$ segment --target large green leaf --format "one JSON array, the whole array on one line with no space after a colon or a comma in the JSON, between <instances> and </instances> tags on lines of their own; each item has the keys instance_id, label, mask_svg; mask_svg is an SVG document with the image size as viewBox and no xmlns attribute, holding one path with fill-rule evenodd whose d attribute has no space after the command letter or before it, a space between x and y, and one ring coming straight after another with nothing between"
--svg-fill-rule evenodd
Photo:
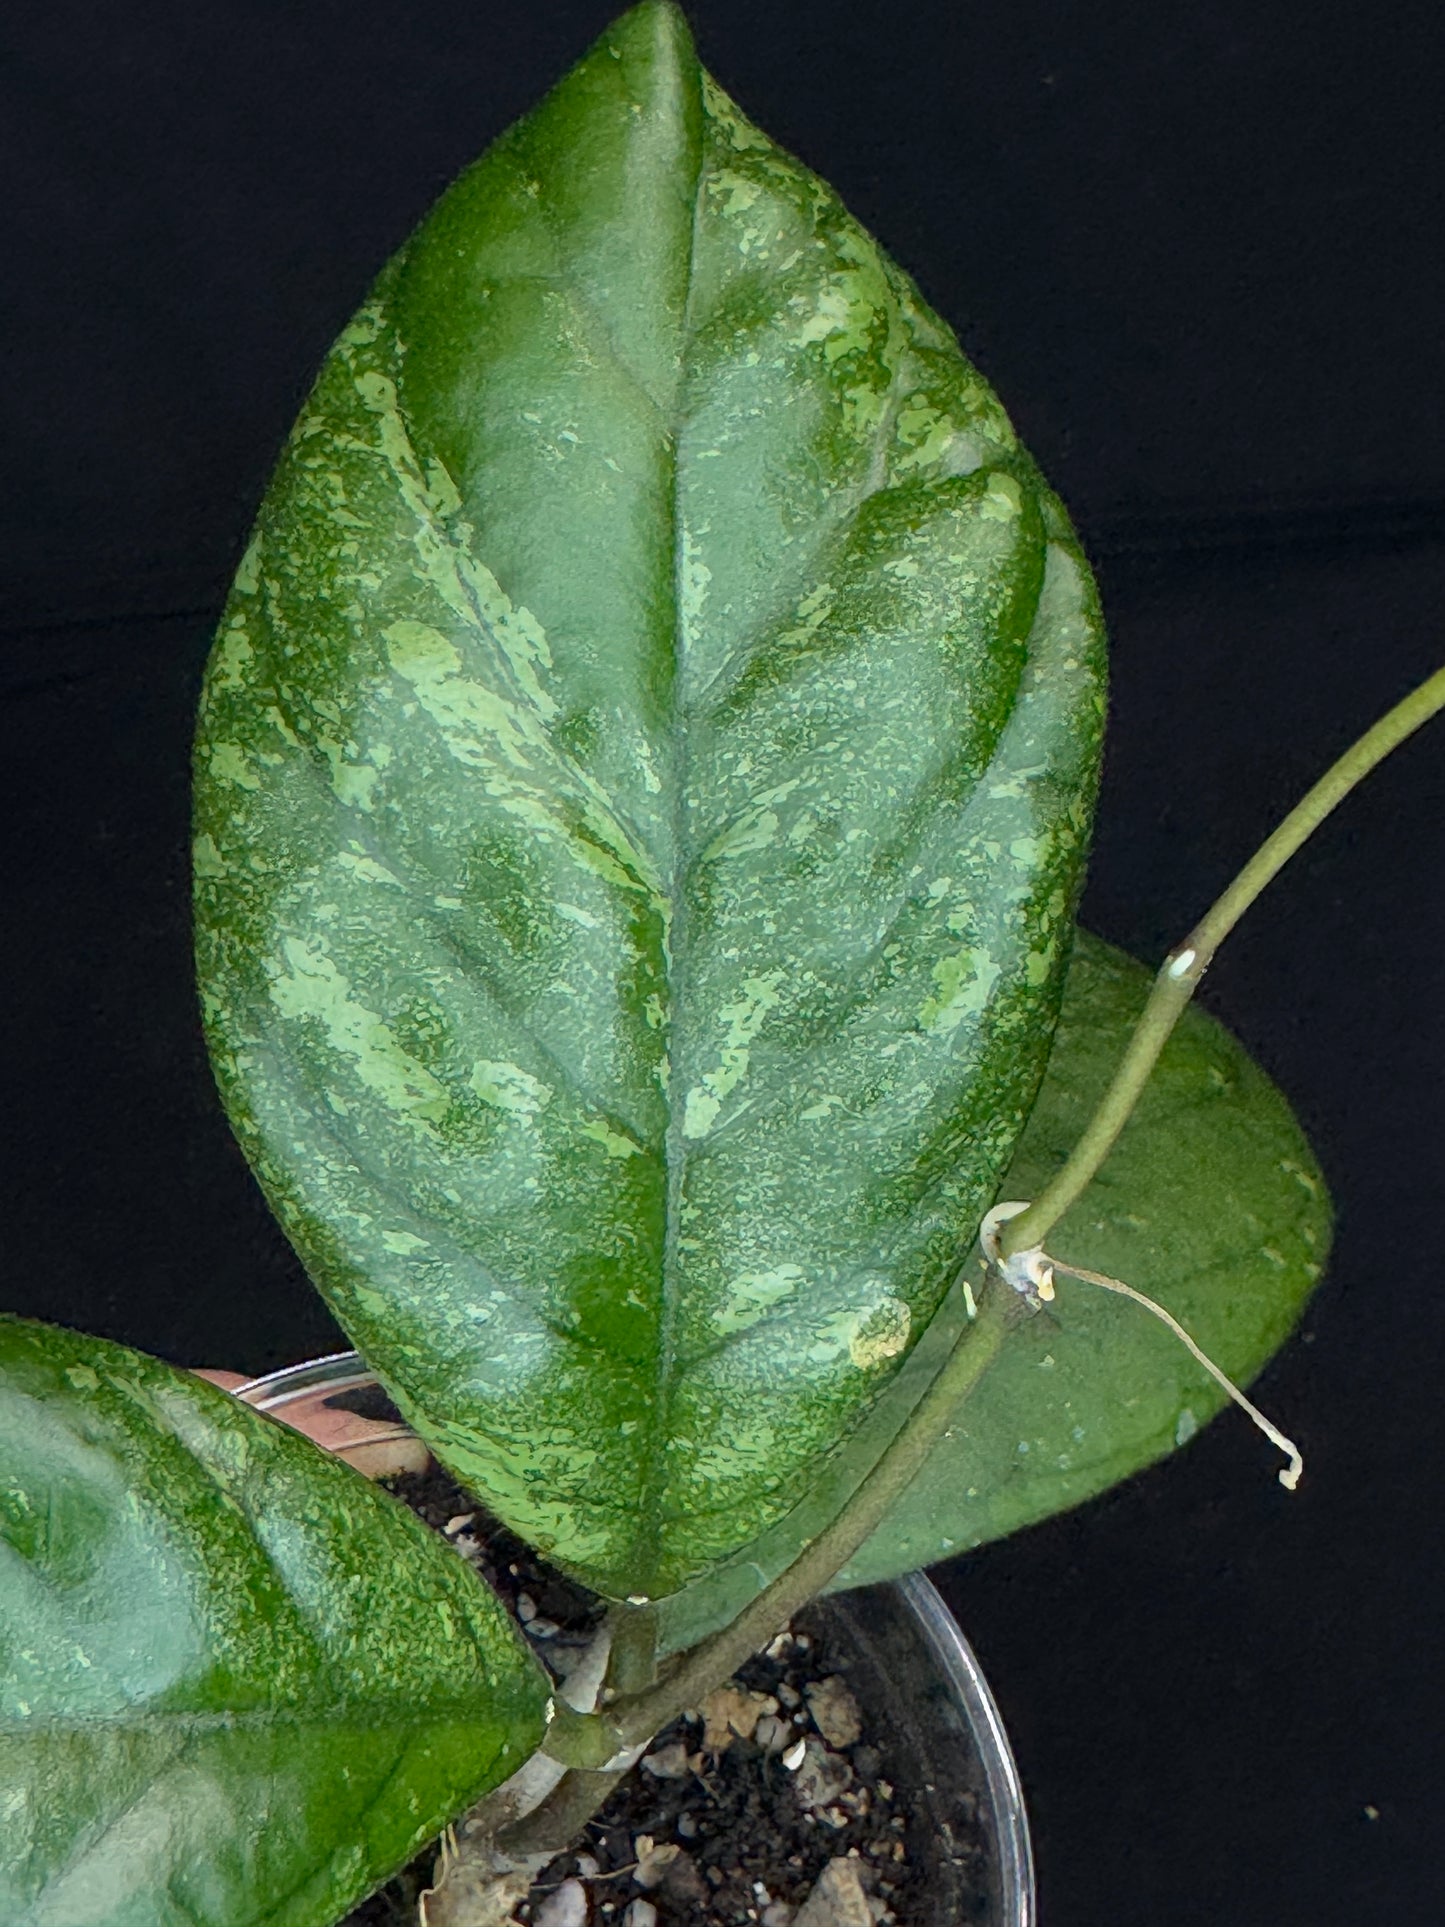
<instances>
[{"instance_id":1,"label":"large green leaf","mask_svg":"<svg viewBox=\"0 0 1445 1927\"><path fill-rule=\"evenodd\" d=\"M548 1684L499 1604L454 1552L397 1503L304 1439L197 1379L123 1347L13 1318L0 1318L0 1921L19 1927L327 1927L469 1802L509 1775L535 1747L545 1719Z\"/></svg>"},{"instance_id":2,"label":"large green leaf","mask_svg":"<svg viewBox=\"0 0 1445 1927\"><path fill-rule=\"evenodd\" d=\"M949 332L821 182L759 134L701 72L677 10L651 3L626 16L547 100L459 181L390 266L327 362L274 479L211 660L198 751L198 954L214 1057L233 1123L318 1286L421 1433L518 1530L605 1592L659 1595L726 1556L794 1504L814 1467L866 1413L931 1314L1012 1150L1046 1057L1092 798L1101 710L1100 629L1089 577L1061 513Z\"/></svg>"},{"instance_id":3,"label":"large green leaf","mask_svg":"<svg viewBox=\"0 0 1445 1927\"><path fill-rule=\"evenodd\" d=\"M1331 1220L1328 1196L1308 1144L1281 1094L1219 1023L1193 1007L1185 1013L1124 1133L1094 1183L1046 1241L1059 1257L1128 1281L1168 1306L1227 1372L1242 1382L1252 1378L1291 1331L1327 1257ZM867 1583L934 1562L1081 1502L1186 1442L1226 1401L1212 1377L1142 1308L1061 1277L1055 1305L1011 1331L1002 1353L895 1509L839 1578L840 1586ZM1153 973L1082 930L1076 939L1049 1067L1000 1195L1035 1198L1076 1142L1118 1061L1150 988ZM839 1505L896 1429L965 1323L962 1295L954 1292L873 1414L802 1506L744 1555L664 1606L666 1645L686 1645L723 1622L784 1565ZM1261 1477L1273 1472L1272 1449L1260 1441Z\"/></svg>"}]
</instances>

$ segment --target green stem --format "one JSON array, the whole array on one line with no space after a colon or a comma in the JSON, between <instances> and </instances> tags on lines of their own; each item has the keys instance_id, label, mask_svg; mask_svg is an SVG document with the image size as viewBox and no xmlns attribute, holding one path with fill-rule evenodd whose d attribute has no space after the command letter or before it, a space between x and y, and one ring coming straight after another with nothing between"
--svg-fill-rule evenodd
<instances>
[{"instance_id":1,"label":"green stem","mask_svg":"<svg viewBox=\"0 0 1445 1927\"><path fill-rule=\"evenodd\" d=\"M1322 777L1277 828L1181 944L1165 960L1115 1076L1078 1143L1061 1170L1029 1208L1002 1226L999 1248L1005 1257L1038 1245L1092 1181L1128 1119L1173 1028L1218 949L1239 918L1327 816L1384 757L1445 706L1445 671L1443 667L1379 720Z\"/></svg>"},{"instance_id":2,"label":"green stem","mask_svg":"<svg viewBox=\"0 0 1445 1927\"><path fill-rule=\"evenodd\" d=\"M638 1605L619 1603L611 1611L611 1641L606 1683L607 1698L634 1697L655 1684L658 1612L655 1604Z\"/></svg>"},{"instance_id":3,"label":"green stem","mask_svg":"<svg viewBox=\"0 0 1445 1927\"><path fill-rule=\"evenodd\" d=\"M496 1845L504 1852L519 1857L532 1854L561 1852L573 1844L588 1820L601 1807L623 1776L623 1770L608 1771L573 1769L567 1772L548 1796L537 1807L497 1835Z\"/></svg>"},{"instance_id":4,"label":"green stem","mask_svg":"<svg viewBox=\"0 0 1445 1927\"><path fill-rule=\"evenodd\" d=\"M683 1711L695 1706L789 1623L794 1613L820 1593L884 1519L956 1416L958 1407L997 1356L1008 1326L1007 1294L990 1283L983 1292L976 1320L968 1327L903 1426L835 1518L802 1553L727 1626L691 1650L665 1679L639 1696L610 1708L609 1716L624 1745L642 1744Z\"/></svg>"},{"instance_id":5,"label":"green stem","mask_svg":"<svg viewBox=\"0 0 1445 1927\"><path fill-rule=\"evenodd\" d=\"M618 1737L608 1717L578 1713L564 1701L558 1704L548 1728L545 1752L568 1768L546 1799L501 1834L497 1843L506 1851L519 1854L561 1850L569 1845L593 1813L603 1804L627 1769L608 1769L607 1764L619 1751ZM618 1602L609 1613L609 1654L600 1703L640 1695L656 1683L657 1606Z\"/></svg>"},{"instance_id":6,"label":"green stem","mask_svg":"<svg viewBox=\"0 0 1445 1927\"><path fill-rule=\"evenodd\" d=\"M608 1661L598 1703L599 1713L581 1713L559 1698L549 1725L543 1749L551 1758L571 1771L602 1769L621 1749L621 1741L606 1711L614 1701L637 1698L656 1683L658 1611L654 1602L641 1607L618 1601L608 1614Z\"/></svg>"},{"instance_id":7,"label":"green stem","mask_svg":"<svg viewBox=\"0 0 1445 1927\"><path fill-rule=\"evenodd\" d=\"M569 1769L593 1770L602 1768L622 1750L623 1741L606 1714L580 1712L558 1697L540 1749L553 1761Z\"/></svg>"}]
</instances>

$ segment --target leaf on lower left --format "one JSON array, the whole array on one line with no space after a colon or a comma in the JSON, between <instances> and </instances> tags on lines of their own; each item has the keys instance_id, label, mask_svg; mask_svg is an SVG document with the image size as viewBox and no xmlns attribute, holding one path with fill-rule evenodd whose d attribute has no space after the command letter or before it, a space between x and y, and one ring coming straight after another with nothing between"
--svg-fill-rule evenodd
<instances>
[{"instance_id":1,"label":"leaf on lower left","mask_svg":"<svg viewBox=\"0 0 1445 1927\"><path fill-rule=\"evenodd\" d=\"M117 1345L19 1319L0 1318L0 1920L51 1927L329 1927L465 1806L510 1775L533 1749L545 1725L548 1683L501 1606L460 1558L403 1506L312 1444L189 1374Z\"/></svg>"}]
</instances>

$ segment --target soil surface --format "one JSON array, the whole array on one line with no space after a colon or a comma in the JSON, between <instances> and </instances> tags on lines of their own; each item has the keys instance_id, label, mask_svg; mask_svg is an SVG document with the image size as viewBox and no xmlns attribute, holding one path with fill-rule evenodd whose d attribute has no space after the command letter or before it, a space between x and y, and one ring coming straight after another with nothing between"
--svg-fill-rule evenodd
<instances>
[{"instance_id":1,"label":"soil surface","mask_svg":"<svg viewBox=\"0 0 1445 1927\"><path fill-rule=\"evenodd\" d=\"M942 1849L924 1790L902 1757L907 1744L887 1723L878 1696L849 1685L856 1657L812 1608L698 1709L665 1729L587 1827L583 1839L544 1868L514 1918L532 1927L882 1927L938 1927L939 1893L934 1875ZM385 1480L386 1486L453 1543L509 1606L551 1673L562 1679L594 1633L605 1609L596 1597L541 1563L525 1544L491 1518L440 1469ZM431 1846L338 1927L418 1927L417 1897L431 1882L437 1848ZM955 1797L948 1855L969 1890L982 1895L986 1849L982 1828L960 1838ZM988 1912L981 1897L971 1917L983 1924Z\"/></svg>"}]
</instances>

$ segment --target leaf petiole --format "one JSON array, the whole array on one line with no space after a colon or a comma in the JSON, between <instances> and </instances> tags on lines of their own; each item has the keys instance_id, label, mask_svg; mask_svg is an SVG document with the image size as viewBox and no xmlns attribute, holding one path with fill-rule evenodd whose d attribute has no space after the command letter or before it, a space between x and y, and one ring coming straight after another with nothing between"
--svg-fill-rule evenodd
<instances>
[{"instance_id":1,"label":"leaf petiole","mask_svg":"<svg viewBox=\"0 0 1445 1927\"><path fill-rule=\"evenodd\" d=\"M609 1662L604 1697L606 1701L632 1696L646 1690L656 1681L658 1608L653 1603L629 1601L615 1605L611 1612L612 1630Z\"/></svg>"}]
</instances>

